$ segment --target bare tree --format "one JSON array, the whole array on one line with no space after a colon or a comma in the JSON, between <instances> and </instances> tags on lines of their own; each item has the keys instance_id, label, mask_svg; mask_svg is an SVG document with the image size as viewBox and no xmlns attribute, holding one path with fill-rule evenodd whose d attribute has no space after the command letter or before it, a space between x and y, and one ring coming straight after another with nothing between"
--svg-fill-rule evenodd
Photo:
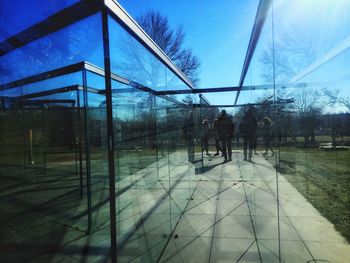
<instances>
[{"instance_id":1,"label":"bare tree","mask_svg":"<svg viewBox=\"0 0 350 263\"><path fill-rule=\"evenodd\" d=\"M319 99L321 96L320 92L318 90L310 88L311 87L301 87L303 88L298 88L294 91L294 95L295 103L294 102L295 108L299 111L297 112L303 113L307 112L312 109L319 108L320 108L319 103Z\"/></svg>"},{"instance_id":2,"label":"bare tree","mask_svg":"<svg viewBox=\"0 0 350 263\"><path fill-rule=\"evenodd\" d=\"M282 82L296 74L296 71L290 63L288 59L288 55L284 48L284 45L278 44L280 43L275 43L274 50L272 45L267 48L268 49L263 50L259 58L260 66L262 70L261 77L267 82L272 84L274 76L277 83ZM274 64L275 73L275 75L273 71L273 66Z\"/></svg>"},{"instance_id":3,"label":"bare tree","mask_svg":"<svg viewBox=\"0 0 350 263\"><path fill-rule=\"evenodd\" d=\"M294 30L295 27L288 25L286 32L276 36L274 46L272 44L261 53L259 60L262 71L261 77L267 82L272 83L273 77L276 83L286 83L297 74L309 65L314 62L317 55L317 42L313 35L307 35L303 32ZM321 93L315 89L304 87L291 90L281 89L276 90L276 96L282 98L284 97L293 98L294 102L292 106L297 112L298 133L304 137L306 146L310 142L315 144L315 131L319 125L319 117L321 113L320 101ZM288 125L287 117L291 117L287 115L280 118L280 122L284 125Z\"/></svg>"},{"instance_id":4,"label":"bare tree","mask_svg":"<svg viewBox=\"0 0 350 263\"><path fill-rule=\"evenodd\" d=\"M311 142L312 144L316 143L315 130L318 129L320 122L320 116L322 112L320 102L319 100L321 96L320 92L315 89L308 87L304 87L302 88L298 88L294 93L294 97L295 101L294 105L298 112L298 126L299 132L304 138L304 143L306 147Z\"/></svg>"},{"instance_id":5,"label":"bare tree","mask_svg":"<svg viewBox=\"0 0 350 263\"><path fill-rule=\"evenodd\" d=\"M271 44L263 50L259 57L260 66L262 70L262 78L266 81L271 83L274 77L276 82L284 82L289 80L304 68L314 62L317 56L317 38L313 35L307 34L300 30L294 30L300 27L296 25L287 25L286 28L285 33L281 33L276 36L274 43L274 45Z\"/></svg>"},{"instance_id":6,"label":"bare tree","mask_svg":"<svg viewBox=\"0 0 350 263\"><path fill-rule=\"evenodd\" d=\"M340 97L339 95L340 91L339 89L331 90L327 88L323 88L321 93L329 99L329 104L333 105L337 103L342 105L345 106L350 112L350 97Z\"/></svg>"},{"instance_id":7,"label":"bare tree","mask_svg":"<svg viewBox=\"0 0 350 263\"><path fill-rule=\"evenodd\" d=\"M151 10L138 17L137 21L140 25L145 31L169 57L184 74L191 79L191 80L195 85L199 83L198 72L200 66L200 62L197 56L193 55L192 51L183 47L185 36L183 26L179 26L175 29L171 29L168 21L167 17L162 16L159 12Z\"/></svg>"}]
</instances>

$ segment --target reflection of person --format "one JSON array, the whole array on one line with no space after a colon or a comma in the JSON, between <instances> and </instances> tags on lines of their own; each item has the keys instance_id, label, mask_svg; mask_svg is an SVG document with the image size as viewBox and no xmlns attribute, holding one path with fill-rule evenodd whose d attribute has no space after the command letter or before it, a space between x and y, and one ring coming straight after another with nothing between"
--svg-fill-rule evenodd
<instances>
[{"instance_id":1,"label":"reflection of person","mask_svg":"<svg viewBox=\"0 0 350 263\"><path fill-rule=\"evenodd\" d=\"M227 114L225 110L221 110L221 114L218 118L218 128L221 144L222 142L222 149L224 160L224 162L227 162L228 160L232 161L232 148L231 141L233 137L234 133L234 126L231 115Z\"/></svg>"},{"instance_id":2,"label":"reflection of person","mask_svg":"<svg viewBox=\"0 0 350 263\"><path fill-rule=\"evenodd\" d=\"M205 150L207 156L210 156L209 151L209 144L210 134L209 123L208 119L204 119L202 122L202 136L201 140L202 144L202 151Z\"/></svg>"},{"instance_id":3,"label":"reflection of person","mask_svg":"<svg viewBox=\"0 0 350 263\"><path fill-rule=\"evenodd\" d=\"M218 125L218 119L215 119L214 122L213 126L214 130L213 129L215 143L216 153L215 152L214 156L219 156L220 152L222 152L222 150L220 144L220 138L218 128L219 128Z\"/></svg>"},{"instance_id":4,"label":"reflection of person","mask_svg":"<svg viewBox=\"0 0 350 263\"><path fill-rule=\"evenodd\" d=\"M257 122L256 118L253 114L253 110L252 108L248 108L242 118L240 125L240 131L242 135L243 139L244 147L244 160L247 161L247 153L249 147L249 150L248 161L252 161L252 154L256 138Z\"/></svg>"},{"instance_id":5,"label":"reflection of person","mask_svg":"<svg viewBox=\"0 0 350 263\"><path fill-rule=\"evenodd\" d=\"M190 115L185 121L183 127L183 133L185 137L187 143L188 149L188 159L190 162L194 162L194 139L195 125L194 120L193 111L191 111Z\"/></svg>"},{"instance_id":6,"label":"reflection of person","mask_svg":"<svg viewBox=\"0 0 350 263\"><path fill-rule=\"evenodd\" d=\"M265 151L264 155L267 155L268 153L269 148L272 153L272 157L274 155L274 151L272 147L270 145L270 141L272 138L272 134L271 127L272 123L270 119L268 117L264 117L263 120L263 136L265 147Z\"/></svg>"}]
</instances>

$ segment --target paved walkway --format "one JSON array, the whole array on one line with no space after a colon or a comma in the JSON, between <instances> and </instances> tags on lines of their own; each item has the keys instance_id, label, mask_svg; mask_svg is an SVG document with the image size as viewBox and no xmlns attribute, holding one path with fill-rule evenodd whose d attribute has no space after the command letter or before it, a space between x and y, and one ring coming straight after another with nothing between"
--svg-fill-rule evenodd
<instances>
[{"instance_id":1,"label":"paved walkway","mask_svg":"<svg viewBox=\"0 0 350 263\"><path fill-rule=\"evenodd\" d=\"M233 161L223 164L221 158L205 158L203 170L199 169L199 163L189 164L185 152L178 151L132 174L125 172L125 176L119 176L116 184L117 200L118 262L171 262L175 263L254 262L350 262L350 246L329 221L319 214L317 210L294 188L282 176L277 174L271 164L261 156L254 156L254 163L243 161L242 151L234 151ZM94 220L100 224L99 230L93 234L88 236L72 224L67 225L67 219L86 211L86 201L75 205L75 210L69 209L64 213L58 208L44 217L25 210L17 195L2 203L2 211L10 211L19 224L12 224L16 229L8 229L11 241L0 250L5 263L17 258L22 262L107 262L110 251L108 216L109 212L108 197L108 184L105 177L100 178L94 174L94 178L101 181L96 183L93 193ZM106 163L100 163L100 170L94 162L95 171L105 174ZM83 225L82 217L78 216L77 222ZM68 195L67 204L71 204L72 196ZM63 187L56 187L58 191L62 192ZM24 225L23 214L26 218ZM35 202L42 200L35 198Z\"/></svg>"},{"instance_id":2,"label":"paved walkway","mask_svg":"<svg viewBox=\"0 0 350 263\"><path fill-rule=\"evenodd\" d=\"M333 225L318 212L307 200L280 175L276 174L275 170L267 160L259 156L254 158L254 163L245 162L241 152L236 151L232 162L215 166L221 159L206 160L206 165L213 168L200 175L193 197L188 204L161 258L161 262L279 262L279 254L282 262L350 262L350 246L342 236L335 230ZM278 187L276 183L278 179Z\"/></svg>"}]
</instances>

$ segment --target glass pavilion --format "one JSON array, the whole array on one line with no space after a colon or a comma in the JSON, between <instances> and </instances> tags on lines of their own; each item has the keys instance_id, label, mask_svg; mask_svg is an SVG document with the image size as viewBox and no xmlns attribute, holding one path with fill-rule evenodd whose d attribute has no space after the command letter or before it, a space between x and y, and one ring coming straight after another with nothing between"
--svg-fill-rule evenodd
<instances>
[{"instance_id":1,"label":"glass pavilion","mask_svg":"<svg viewBox=\"0 0 350 263\"><path fill-rule=\"evenodd\" d=\"M196 88L125 10L114 0L94 0L28 1L1 1L0 44L0 262L98 261L107 262L344 262L350 258L350 161L350 114L349 75L350 19L339 11L350 7L345 1L337 1L329 11L310 4L306 9L305 1L287 1L265 0L256 1L249 42L246 48L238 81L225 87ZM238 129L241 114L246 107L254 107L259 123L267 114L274 122L273 156L264 155L263 134L258 136L258 154L252 163L243 162L238 132L234 144L234 161L224 164L220 158L208 158L203 155L201 144L203 118L214 119L223 108L235 115L235 124ZM191 114L195 129L192 144L188 145L183 135L183 125ZM306 18L289 15L289 10L301 9L310 11L313 7L320 15ZM287 35L293 26L309 28L312 35ZM232 104L211 103L215 95L232 97ZM188 94L194 100L188 103Z\"/></svg>"}]
</instances>

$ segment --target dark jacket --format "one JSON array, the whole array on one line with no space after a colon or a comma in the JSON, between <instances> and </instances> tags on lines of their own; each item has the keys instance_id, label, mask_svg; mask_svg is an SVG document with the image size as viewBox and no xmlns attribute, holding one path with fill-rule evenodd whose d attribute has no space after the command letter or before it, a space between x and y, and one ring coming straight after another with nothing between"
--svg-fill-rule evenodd
<instances>
[{"instance_id":1,"label":"dark jacket","mask_svg":"<svg viewBox=\"0 0 350 263\"><path fill-rule=\"evenodd\" d=\"M258 124L256 118L251 114L245 114L242 118L239 128L241 135L242 133L243 138L248 138L252 139L256 137L256 133Z\"/></svg>"},{"instance_id":2,"label":"dark jacket","mask_svg":"<svg viewBox=\"0 0 350 263\"><path fill-rule=\"evenodd\" d=\"M231 115L225 114L227 115L222 115L218 117L217 125L218 129L218 132L221 139L232 139L234 134L235 127Z\"/></svg>"}]
</instances>

